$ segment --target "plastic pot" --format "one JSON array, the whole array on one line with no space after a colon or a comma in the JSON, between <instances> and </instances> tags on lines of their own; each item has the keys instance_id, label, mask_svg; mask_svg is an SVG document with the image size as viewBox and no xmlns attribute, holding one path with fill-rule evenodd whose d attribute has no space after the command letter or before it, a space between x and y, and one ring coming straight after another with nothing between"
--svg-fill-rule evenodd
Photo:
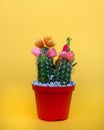
<instances>
[{"instance_id":1,"label":"plastic pot","mask_svg":"<svg viewBox=\"0 0 104 130\"><path fill-rule=\"evenodd\" d=\"M32 88L34 91L36 102L37 109L38 115L39 118L46 121L55 121L64 120L68 118L70 108L72 93L73 89L74 91L75 86L65 87L47 87L49 86L44 87L40 86L36 86L32 84Z\"/></svg>"}]
</instances>

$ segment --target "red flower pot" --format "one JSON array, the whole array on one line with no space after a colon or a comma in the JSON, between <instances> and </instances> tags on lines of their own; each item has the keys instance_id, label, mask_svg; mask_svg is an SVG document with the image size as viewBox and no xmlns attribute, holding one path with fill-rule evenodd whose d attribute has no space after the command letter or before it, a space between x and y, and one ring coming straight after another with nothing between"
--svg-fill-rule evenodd
<instances>
[{"instance_id":1,"label":"red flower pot","mask_svg":"<svg viewBox=\"0 0 104 130\"><path fill-rule=\"evenodd\" d=\"M68 115L69 115L69 111L71 102L72 92L74 90L75 86L67 87L51 87L45 86L47 87L36 86L32 84L32 88L34 91L35 96L36 100L37 111L38 113L38 117L43 120L50 121L64 120L67 119Z\"/></svg>"}]
</instances>

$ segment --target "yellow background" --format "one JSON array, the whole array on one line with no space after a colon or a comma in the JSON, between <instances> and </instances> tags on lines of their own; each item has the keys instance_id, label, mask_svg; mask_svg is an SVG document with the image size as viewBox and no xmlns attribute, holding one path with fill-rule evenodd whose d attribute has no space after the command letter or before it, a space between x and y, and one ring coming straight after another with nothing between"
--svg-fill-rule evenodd
<instances>
[{"instance_id":1,"label":"yellow background","mask_svg":"<svg viewBox=\"0 0 104 130\"><path fill-rule=\"evenodd\" d=\"M104 49L103 51L104 45L104 0L36 0L0 0L0 130L53 130L64 130L103 130L104 128L104 90ZM77 83L75 91L74 90L73 95L70 113L70 117L66 121L58 122L48 122L42 121L37 118L36 107L34 100L34 96L31 87L31 82L36 78L36 74L35 57L31 54L31 50L34 46L34 41L47 35L52 36L57 43L56 47L59 52L67 37L69 36L73 39L71 43L71 49L75 52L76 56L76 60L78 63L73 72L72 79Z\"/></svg>"}]
</instances>

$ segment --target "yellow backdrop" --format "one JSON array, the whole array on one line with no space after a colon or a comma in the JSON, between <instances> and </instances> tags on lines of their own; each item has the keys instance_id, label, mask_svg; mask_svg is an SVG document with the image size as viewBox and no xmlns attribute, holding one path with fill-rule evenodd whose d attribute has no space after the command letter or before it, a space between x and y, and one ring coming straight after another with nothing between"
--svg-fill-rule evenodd
<instances>
[{"instance_id":1,"label":"yellow backdrop","mask_svg":"<svg viewBox=\"0 0 104 130\"><path fill-rule=\"evenodd\" d=\"M104 93L103 95L104 87L104 52L104 35L104 0L0 0L0 130L34 130L51 130L55 129L66 130L104 130L104 111ZM31 86L32 81L36 78L36 72L35 57L31 54L31 50L34 46L34 41L47 35L52 37L57 43L56 47L59 52L65 41L65 39L69 36L73 39L71 43L71 49L75 52L76 56L76 60L78 63L73 72L72 79L77 83L75 91L74 90L73 95L70 113L70 117L66 121L58 122L45 122L38 119L37 116L34 95Z\"/></svg>"}]
</instances>

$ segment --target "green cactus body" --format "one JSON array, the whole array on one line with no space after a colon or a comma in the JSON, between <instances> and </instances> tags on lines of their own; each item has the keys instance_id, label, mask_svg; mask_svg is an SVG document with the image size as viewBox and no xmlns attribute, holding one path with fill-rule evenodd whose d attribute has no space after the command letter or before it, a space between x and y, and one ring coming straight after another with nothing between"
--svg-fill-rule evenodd
<instances>
[{"instance_id":1,"label":"green cactus body","mask_svg":"<svg viewBox=\"0 0 104 130\"><path fill-rule=\"evenodd\" d=\"M54 80L60 82L62 84L66 84L70 81L71 75L71 69L72 71L71 67L72 69L71 65L72 67L71 63L66 59L62 58L61 59L60 58L56 64L56 68Z\"/></svg>"},{"instance_id":2,"label":"green cactus body","mask_svg":"<svg viewBox=\"0 0 104 130\"><path fill-rule=\"evenodd\" d=\"M50 78L52 73L52 67L53 69L52 65L53 67L53 62L51 58L48 58L48 57L44 55L40 55L38 58L38 64L37 62L38 66L38 81L43 83L50 82Z\"/></svg>"}]
</instances>

